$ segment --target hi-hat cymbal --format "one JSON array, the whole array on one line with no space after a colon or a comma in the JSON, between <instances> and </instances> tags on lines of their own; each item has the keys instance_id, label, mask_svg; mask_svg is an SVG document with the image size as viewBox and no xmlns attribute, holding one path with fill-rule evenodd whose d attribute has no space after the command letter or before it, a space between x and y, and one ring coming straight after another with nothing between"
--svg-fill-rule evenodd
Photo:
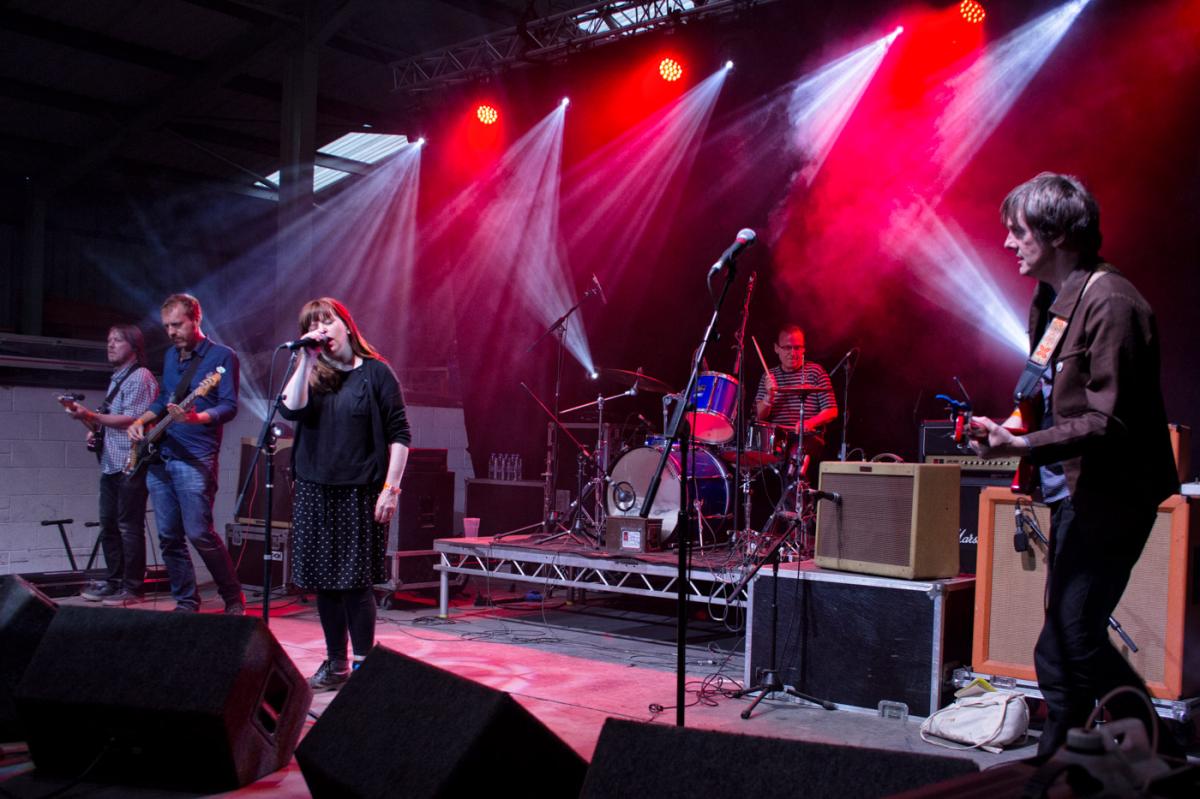
<instances>
[{"instance_id":1,"label":"hi-hat cymbal","mask_svg":"<svg viewBox=\"0 0 1200 799\"><path fill-rule=\"evenodd\" d=\"M673 389L663 381L645 374L640 370L635 371L613 368L601 368L600 375L621 385L630 386L637 385L639 391L646 391L652 393L667 394L674 393Z\"/></svg>"}]
</instances>

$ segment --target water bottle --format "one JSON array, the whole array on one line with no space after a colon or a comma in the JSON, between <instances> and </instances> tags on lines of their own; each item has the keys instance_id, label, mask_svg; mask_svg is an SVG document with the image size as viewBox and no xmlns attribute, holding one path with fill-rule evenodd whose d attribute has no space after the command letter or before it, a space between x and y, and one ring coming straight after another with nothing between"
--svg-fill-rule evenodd
<instances>
[{"instance_id":1,"label":"water bottle","mask_svg":"<svg viewBox=\"0 0 1200 799\"><path fill-rule=\"evenodd\" d=\"M516 463L514 476L514 480L519 480L523 479L523 466L522 457L519 453L516 457Z\"/></svg>"},{"instance_id":2,"label":"water bottle","mask_svg":"<svg viewBox=\"0 0 1200 799\"><path fill-rule=\"evenodd\" d=\"M498 455L493 452L490 457L489 464L488 479L493 480L498 479L499 468L498 463Z\"/></svg>"}]
</instances>

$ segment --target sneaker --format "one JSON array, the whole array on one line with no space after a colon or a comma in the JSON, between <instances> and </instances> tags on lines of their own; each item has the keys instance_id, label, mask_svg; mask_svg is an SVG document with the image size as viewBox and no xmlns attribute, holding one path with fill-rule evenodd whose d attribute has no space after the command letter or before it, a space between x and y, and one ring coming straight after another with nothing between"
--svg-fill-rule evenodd
<instances>
[{"instance_id":1,"label":"sneaker","mask_svg":"<svg viewBox=\"0 0 1200 799\"><path fill-rule=\"evenodd\" d=\"M336 690L346 683L350 677L351 673L349 669L342 671L336 671L330 661L326 660L321 665L317 671L309 680L310 688L315 692L320 692Z\"/></svg>"},{"instance_id":2,"label":"sneaker","mask_svg":"<svg viewBox=\"0 0 1200 799\"><path fill-rule=\"evenodd\" d=\"M198 613L200 609L196 606L188 604L178 603L172 612L179 612Z\"/></svg>"},{"instance_id":3,"label":"sneaker","mask_svg":"<svg viewBox=\"0 0 1200 799\"><path fill-rule=\"evenodd\" d=\"M97 582L90 585L79 593L84 600L91 602L100 602L117 593L118 589L105 582Z\"/></svg>"},{"instance_id":4,"label":"sneaker","mask_svg":"<svg viewBox=\"0 0 1200 799\"><path fill-rule=\"evenodd\" d=\"M231 602L226 604L223 612L225 615L238 616L245 616L245 605L241 602Z\"/></svg>"},{"instance_id":5,"label":"sneaker","mask_svg":"<svg viewBox=\"0 0 1200 799\"><path fill-rule=\"evenodd\" d=\"M146 601L145 596L131 592L126 589L121 589L102 599L103 606L126 607L140 604Z\"/></svg>"}]
</instances>

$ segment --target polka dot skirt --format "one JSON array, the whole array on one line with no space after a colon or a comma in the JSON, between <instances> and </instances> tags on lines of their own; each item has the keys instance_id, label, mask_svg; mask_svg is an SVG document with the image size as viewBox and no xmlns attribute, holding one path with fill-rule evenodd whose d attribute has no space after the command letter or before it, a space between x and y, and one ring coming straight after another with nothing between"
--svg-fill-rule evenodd
<instances>
[{"instance_id":1,"label":"polka dot skirt","mask_svg":"<svg viewBox=\"0 0 1200 799\"><path fill-rule=\"evenodd\" d=\"M374 521L374 509L382 486L336 486L296 480L294 488L293 541L293 581L300 587L312 590L340 590L366 587L387 581L386 561L387 527Z\"/></svg>"}]
</instances>

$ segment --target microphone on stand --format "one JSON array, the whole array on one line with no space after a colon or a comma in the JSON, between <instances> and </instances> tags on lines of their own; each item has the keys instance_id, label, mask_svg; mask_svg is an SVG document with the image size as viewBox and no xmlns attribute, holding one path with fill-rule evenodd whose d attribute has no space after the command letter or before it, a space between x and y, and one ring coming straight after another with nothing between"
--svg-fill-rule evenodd
<instances>
[{"instance_id":1,"label":"microphone on stand","mask_svg":"<svg viewBox=\"0 0 1200 799\"><path fill-rule=\"evenodd\" d=\"M844 366L849 367L851 358L856 356L859 350L859 347L852 347L839 361L835 367L829 371L828 375L833 375Z\"/></svg>"},{"instance_id":2,"label":"microphone on stand","mask_svg":"<svg viewBox=\"0 0 1200 799\"><path fill-rule=\"evenodd\" d=\"M731 265L735 261L741 252L753 244L756 240L756 233L752 230L747 228L739 231L735 241L710 268L709 273L710 278L727 266Z\"/></svg>"},{"instance_id":3,"label":"microphone on stand","mask_svg":"<svg viewBox=\"0 0 1200 799\"><path fill-rule=\"evenodd\" d=\"M601 285L594 272L592 277L593 283L598 292L603 304L607 306L607 301Z\"/></svg>"},{"instance_id":4,"label":"microphone on stand","mask_svg":"<svg viewBox=\"0 0 1200 799\"><path fill-rule=\"evenodd\" d=\"M302 349L319 349L324 345L324 341L312 338L302 338L296 340L284 342L276 349L287 349L291 351L296 351Z\"/></svg>"}]
</instances>

